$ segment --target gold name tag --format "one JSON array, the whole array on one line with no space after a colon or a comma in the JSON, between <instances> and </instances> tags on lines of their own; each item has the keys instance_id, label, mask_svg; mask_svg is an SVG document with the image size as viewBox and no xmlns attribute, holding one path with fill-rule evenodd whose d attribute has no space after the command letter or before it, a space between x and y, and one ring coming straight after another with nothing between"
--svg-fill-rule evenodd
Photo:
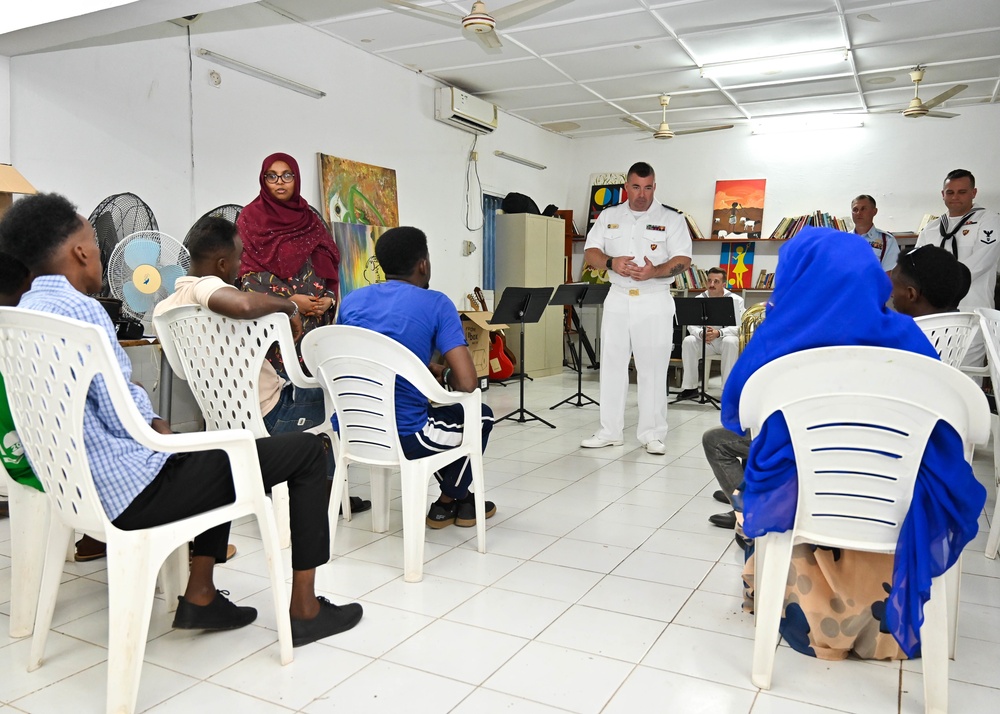
<instances>
[{"instance_id":1,"label":"gold name tag","mask_svg":"<svg viewBox=\"0 0 1000 714\"><path fill-rule=\"evenodd\" d=\"M639 296L640 292L639 289L630 289L629 292L629 296Z\"/></svg>"},{"instance_id":2,"label":"gold name tag","mask_svg":"<svg viewBox=\"0 0 1000 714\"><path fill-rule=\"evenodd\" d=\"M619 224L608 224L607 228L610 229L617 229L619 228Z\"/></svg>"}]
</instances>

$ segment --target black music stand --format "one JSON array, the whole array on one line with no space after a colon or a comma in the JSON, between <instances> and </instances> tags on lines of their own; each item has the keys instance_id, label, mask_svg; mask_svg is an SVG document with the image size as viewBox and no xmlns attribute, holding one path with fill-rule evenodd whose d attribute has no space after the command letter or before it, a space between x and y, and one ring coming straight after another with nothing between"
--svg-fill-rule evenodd
<instances>
[{"instance_id":1,"label":"black music stand","mask_svg":"<svg viewBox=\"0 0 1000 714\"><path fill-rule=\"evenodd\" d=\"M610 289L610 284L597 285L588 283L572 283L557 286L554 295L548 304L569 306L571 310L575 307L581 308L585 305L602 305ZM583 330L581 323L577 329L578 337L578 359L576 359L578 376L578 392L554 405L549 409L554 409L564 404L580 407L590 404L599 405L598 401L582 393L582 352ZM577 399L575 403L571 400Z\"/></svg>"},{"instance_id":2,"label":"black music stand","mask_svg":"<svg viewBox=\"0 0 1000 714\"><path fill-rule=\"evenodd\" d=\"M519 423L536 420L552 428L557 427L524 409L525 350L525 325L536 323L541 319L553 291L551 287L538 288L511 287L504 289L490 324L509 324L520 323L520 368L519 373L520 395L520 405L518 409L496 420L495 423L516 417Z\"/></svg>"},{"instance_id":3,"label":"black music stand","mask_svg":"<svg viewBox=\"0 0 1000 714\"><path fill-rule=\"evenodd\" d=\"M704 334L705 328L709 326L725 327L736 325L735 308L733 299L729 296L718 298L674 298L677 319L680 324L686 326L701 326ZM698 365L700 386L699 394L686 399L691 400L699 397L699 404L711 403L716 409L720 409L719 401L708 395L705 390L705 378L706 342L702 338L701 343L701 357ZM676 403L683 400L679 397L671 403Z\"/></svg>"}]
</instances>

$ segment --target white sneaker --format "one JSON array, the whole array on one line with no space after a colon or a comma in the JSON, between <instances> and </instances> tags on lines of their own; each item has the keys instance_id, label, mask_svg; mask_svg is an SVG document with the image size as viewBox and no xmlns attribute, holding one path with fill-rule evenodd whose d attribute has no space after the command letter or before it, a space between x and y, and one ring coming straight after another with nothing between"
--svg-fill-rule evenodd
<instances>
[{"instance_id":1,"label":"white sneaker","mask_svg":"<svg viewBox=\"0 0 1000 714\"><path fill-rule=\"evenodd\" d=\"M620 446L624 444L622 439L615 440L601 438L597 434L589 438L585 439L581 442L581 448L601 448L609 446Z\"/></svg>"},{"instance_id":2,"label":"white sneaker","mask_svg":"<svg viewBox=\"0 0 1000 714\"><path fill-rule=\"evenodd\" d=\"M657 455L664 455L666 451L664 443L658 440L653 440L646 443L645 446L647 453Z\"/></svg>"}]
</instances>

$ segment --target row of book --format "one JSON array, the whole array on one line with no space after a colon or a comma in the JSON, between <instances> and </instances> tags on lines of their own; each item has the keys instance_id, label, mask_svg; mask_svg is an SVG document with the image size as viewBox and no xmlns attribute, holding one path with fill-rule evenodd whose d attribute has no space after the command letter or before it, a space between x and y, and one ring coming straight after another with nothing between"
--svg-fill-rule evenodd
<instances>
[{"instance_id":1,"label":"row of book","mask_svg":"<svg viewBox=\"0 0 1000 714\"><path fill-rule=\"evenodd\" d=\"M707 273L693 264L685 271L678 274L675 278L674 287L692 290L698 290L707 288Z\"/></svg>"},{"instance_id":2,"label":"row of book","mask_svg":"<svg viewBox=\"0 0 1000 714\"><path fill-rule=\"evenodd\" d=\"M769 272L765 270L761 270L758 276L755 286L756 289L773 289L774 272Z\"/></svg>"},{"instance_id":3,"label":"row of book","mask_svg":"<svg viewBox=\"0 0 1000 714\"><path fill-rule=\"evenodd\" d=\"M770 236L769 240L786 240L792 237L805 226L830 227L838 230L847 232L851 230L845 220L818 210L813 213L783 218Z\"/></svg>"}]
</instances>

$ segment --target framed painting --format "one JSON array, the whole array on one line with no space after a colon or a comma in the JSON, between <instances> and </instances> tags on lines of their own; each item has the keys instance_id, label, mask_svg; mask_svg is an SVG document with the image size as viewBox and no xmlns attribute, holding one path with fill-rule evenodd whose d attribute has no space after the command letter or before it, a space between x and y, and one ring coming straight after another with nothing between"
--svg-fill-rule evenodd
<instances>
[{"instance_id":1,"label":"framed painting","mask_svg":"<svg viewBox=\"0 0 1000 714\"><path fill-rule=\"evenodd\" d=\"M712 239L720 239L753 240L760 239L764 205L765 179L717 181L713 208Z\"/></svg>"},{"instance_id":2,"label":"framed painting","mask_svg":"<svg viewBox=\"0 0 1000 714\"><path fill-rule=\"evenodd\" d=\"M378 239L388 228L386 227L336 222L332 224L332 231L341 256L340 269L340 291L342 297L361 287L385 281L385 276L375 256L375 245Z\"/></svg>"},{"instance_id":3,"label":"framed painting","mask_svg":"<svg viewBox=\"0 0 1000 714\"><path fill-rule=\"evenodd\" d=\"M754 253L754 242L726 242L721 246L720 263L720 268L727 272L726 287L731 291L736 291L754 287L752 282Z\"/></svg>"}]
</instances>

